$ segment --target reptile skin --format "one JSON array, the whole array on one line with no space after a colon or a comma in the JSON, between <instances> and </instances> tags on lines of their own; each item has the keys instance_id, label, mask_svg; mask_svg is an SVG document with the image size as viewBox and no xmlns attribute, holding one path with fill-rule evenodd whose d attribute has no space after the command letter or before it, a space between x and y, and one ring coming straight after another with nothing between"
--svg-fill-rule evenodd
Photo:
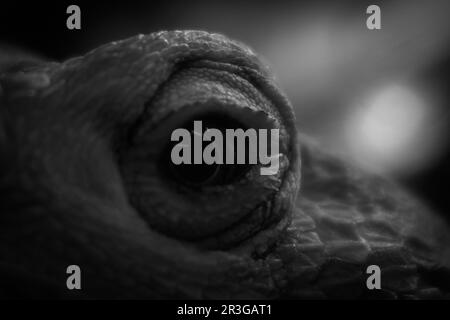
<instances>
[{"instance_id":1,"label":"reptile skin","mask_svg":"<svg viewBox=\"0 0 450 320\"><path fill-rule=\"evenodd\" d=\"M450 232L443 220L398 186L383 178L363 172L323 150L308 138L298 134L293 109L278 87L267 69L250 49L221 35L197 31L175 31L141 35L102 46L84 56L61 63L36 62L4 65L0 81L0 297L7 298L230 298L448 298L450 290ZM279 174L261 177L252 168L241 180L199 188L182 185L162 170L167 164L157 160L170 136L169 127L205 113L229 116L251 127L275 127L280 129L283 154ZM74 263L82 269L82 290L67 290L66 285L66 267ZM381 290L368 290L366 268L373 263L381 268Z\"/></svg>"}]
</instances>

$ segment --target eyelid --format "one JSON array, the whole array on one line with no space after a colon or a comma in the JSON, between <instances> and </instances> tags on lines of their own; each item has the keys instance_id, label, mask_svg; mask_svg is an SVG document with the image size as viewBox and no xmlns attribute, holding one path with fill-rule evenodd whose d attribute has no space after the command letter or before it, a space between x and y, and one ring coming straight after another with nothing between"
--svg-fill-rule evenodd
<instances>
[{"instance_id":1,"label":"eyelid","mask_svg":"<svg viewBox=\"0 0 450 320\"><path fill-rule=\"evenodd\" d=\"M197 120L202 120L203 115L214 114L222 114L235 119L240 122L246 127L253 128L262 128L267 129L278 128L277 120L273 118L261 111L255 111L249 108L236 105L227 104L225 105L219 100L212 98L209 100L202 104L198 103L193 105L189 105L185 106L176 113L171 113L155 127L151 129L151 135L156 139L167 134L168 131L172 131L180 127L180 125L184 124L191 119L192 121ZM147 129L137 135L146 135Z\"/></svg>"},{"instance_id":2,"label":"eyelid","mask_svg":"<svg viewBox=\"0 0 450 320\"><path fill-rule=\"evenodd\" d=\"M263 112L275 122L279 122L280 116L274 105L260 92L250 83L245 79L228 71L194 67L183 69L173 75L158 91L154 98L146 104L146 122L151 126L155 126L171 115L179 112L183 107L190 107L194 113L196 106L234 106L236 111L239 108L246 108L258 112ZM280 123L276 123L277 128Z\"/></svg>"}]
</instances>

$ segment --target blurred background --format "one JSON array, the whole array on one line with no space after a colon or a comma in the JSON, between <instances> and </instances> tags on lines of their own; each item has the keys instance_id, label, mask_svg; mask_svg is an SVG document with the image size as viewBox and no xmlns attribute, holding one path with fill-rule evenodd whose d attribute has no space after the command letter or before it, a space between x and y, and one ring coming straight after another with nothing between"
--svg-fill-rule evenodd
<instances>
[{"instance_id":1,"label":"blurred background","mask_svg":"<svg viewBox=\"0 0 450 320\"><path fill-rule=\"evenodd\" d=\"M450 219L450 201L447 194L450 189L450 93L448 84L450 79L450 1L285 1L138 1L102 1L92 2L63 0L53 3L40 1L35 3L5 1L0 4L0 48L19 48L51 60L61 60L85 53L103 43L132 36L138 33L148 33L165 29L200 29L222 33L248 44L265 59L275 73L279 82L295 107L300 130L314 137L326 148L343 155L368 170L386 175L404 185L430 205ZM81 30L67 30L66 25L66 9L72 3L81 7ZM368 30L366 26L366 7L376 3L381 9L381 30Z\"/></svg>"}]
</instances>

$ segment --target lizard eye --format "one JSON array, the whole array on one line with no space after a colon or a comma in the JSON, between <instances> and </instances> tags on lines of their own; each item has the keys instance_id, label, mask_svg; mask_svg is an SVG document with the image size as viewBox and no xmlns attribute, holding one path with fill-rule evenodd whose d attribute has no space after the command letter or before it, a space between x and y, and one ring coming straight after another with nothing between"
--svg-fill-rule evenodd
<instances>
[{"instance_id":1,"label":"lizard eye","mask_svg":"<svg viewBox=\"0 0 450 320\"><path fill-rule=\"evenodd\" d=\"M200 164L192 164L192 161L195 157L194 152L195 148L190 148L189 152L190 164L176 164L171 160L172 151L179 142L174 141L170 141L161 158L160 163L161 170L167 174L167 178L189 187L201 189L205 187L223 185L231 185L245 178L246 173L256 164L250 164L250 150L248 142L244 146L245 148L244 163L237 163L237 150L226 141L223 141L223 137L226 137L226 129L240 129L245 130L250 129L240 121L230 117L225 113L211 113L197 116L202 120L202 137L208 129L218 130L221 134L220 145L222 150L215 150L211 152L219 160L212 163L206 163L202 160ZM196 119L190 119L180 127L189 132L190 142L195 141L195 129L193 125ZM226 163L226 157L232 155L233 163ZM203 156L203 148L200 150Z\"/></svg>"},{"instance_id":2,"label":"lizard eye","mask_svg":"<svg viewBox=\"0 0 450 320\"><path fill-rule=\"evenodd\" d=\"M206 63L184 68L174 73L158 90L146 106L146 111L129 135L129 143L125 149L120 151L121 170L129 200L150 228L173 237L190 241L203 247L229 247L244 240L260 230L279 221L284 215L284 208L277 195L283 183L283 177L289 165L288 148L289 138L284 124L278 111L272 102L246 79L224 68L209 68ZM223 160L228 155L236 160L232 163L206 163L194 164L195 141L188 146L187 153L192 163L175 163L172 154L175 147L182 142L172 139L172 133L181 128L187 133L188 141L194 141L196 133L200 135L213 128L223 136ZM237 163L237 148L228 149L230 141L226 140L227 129L264 131L269 134L263 141L258 134L258 146L265 144L268 156L276 156L277 170L270 174L261 175L261 169L272 164L250 163L251 150L250 140L245 140L245 163ZM279 132L278 154L272 154L270 132L273 128ZM196 122L201 122L201 133L194 128ZM203 147L209 143L204 142Z\"/></svg>"}]
</instances>

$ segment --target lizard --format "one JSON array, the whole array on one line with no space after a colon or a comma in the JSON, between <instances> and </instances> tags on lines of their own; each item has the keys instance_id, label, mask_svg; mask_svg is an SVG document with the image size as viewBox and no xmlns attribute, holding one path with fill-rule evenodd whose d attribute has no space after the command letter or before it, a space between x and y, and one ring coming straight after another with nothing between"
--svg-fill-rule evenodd
<instances>
[{"instance_id":1,"label":"lizard","mask_svg":"<svg viewBox=\"0 0 450 320\"><path fill-rule=\"evenodd\" d=\"M450 289L450 232L443 219L402 187L386 178L366 172L352 165L348 161L325 150L298 129L293 107L268 68L254 51L244 44L219 34L202 31L160 31L103 45L82 56L62 62L32 61L3 64L0 82L0 298L49 298L242 299L333 299L415 299L448 298ZM258 166L230 166L182 168L171 166L167 156L171 130L187 124L192 118L218 127L275 128L280 129L280 171L273 176L260 176ZM82 277L82 290L68 290L66 286L66 267L78 264ZM368 290L366 268L375 264L381 269L381 289Z\"/></svg>"}]
</instances>

